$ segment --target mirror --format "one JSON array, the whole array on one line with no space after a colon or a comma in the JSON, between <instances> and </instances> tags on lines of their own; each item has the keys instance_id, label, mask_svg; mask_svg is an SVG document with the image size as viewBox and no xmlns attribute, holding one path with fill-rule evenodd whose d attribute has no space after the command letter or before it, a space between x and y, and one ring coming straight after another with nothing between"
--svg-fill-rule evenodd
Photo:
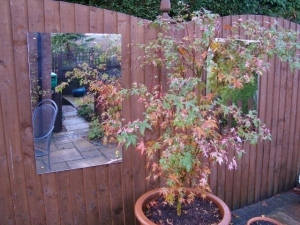
<instances>
[{"instance_id":1,"label":"mirror","mask_svg":"<svg viewBox=\"0 0 300 225\"><path fill-rule=\"evenodd\" d=\"M112 163L121 162L122 158L122 150L114 143L114 139L103 137L103 129L101 128L103 111L107 110L98 102L99 92L90 92L91 82L100 82L107 85L120 85L121 73L121 34L96 34L86 33L82 34L70 33L27 33L29 71L31 86L31 98L33 121L36 168L38 174L95 166ZM46 99L54 101L45 102Z\"/></svg>"}]
</instances>

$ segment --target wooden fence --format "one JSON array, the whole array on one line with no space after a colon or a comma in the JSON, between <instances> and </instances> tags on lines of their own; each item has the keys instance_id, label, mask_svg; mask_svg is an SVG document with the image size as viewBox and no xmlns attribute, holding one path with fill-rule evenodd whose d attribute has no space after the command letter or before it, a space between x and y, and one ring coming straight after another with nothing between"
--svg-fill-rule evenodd
<instances>
[{"instance_id":1,"label":"wooden fence","mask_svg":"<svg viewBox=\"0 0 300 225\"><path fill-rule=\"evenodd\" d=\"M40 175L36 175L33 147L28 67L26 32L46 32L113 33L122 34L122 81L124 87L129 87L133 81L151 84L150 74L154 72L149 68L141 69L136 60L141 54L140 50L134 46L127 47L129 43L144 43L156 37L155 32L146 27L138 26L140 19L124 14L82 5L46 0L0 0L0 17L0 127L0 221L0 225L53 224L68 224L89 225L96 224L131 225L136 224L134 217L134 201L147 190L160 186L158 182L146 181L145 159L132 148L123 152L123 163L114 164ZM262 143L256 146L245 146L249 151L238 163L239 169L233 172L226 170L224 166L213 169L210 180L213 192L226 201L231 208L237 208L260 200L289 189L295 184L300 164L299 144L300 128L299 123L300 117L299 72L289 70L285 64L281 64L277 59L273 59L268 74L260 79L259 102L259 116L272 131L273 141ZM135 99L131 99L123 105L123 114L127 120L141 115L142 108L136 105ZM220 18L221 27L228 25L237 20L239 16ZM279 23L288 29L299 30L299 25L279 19ZM256 20L274 22L274 18L262 16L240 16L244 19L251 18ZM221 31L221 38L228 31ZM166 80L161 75L160 80Z\"/></svg>"}]
</instances>

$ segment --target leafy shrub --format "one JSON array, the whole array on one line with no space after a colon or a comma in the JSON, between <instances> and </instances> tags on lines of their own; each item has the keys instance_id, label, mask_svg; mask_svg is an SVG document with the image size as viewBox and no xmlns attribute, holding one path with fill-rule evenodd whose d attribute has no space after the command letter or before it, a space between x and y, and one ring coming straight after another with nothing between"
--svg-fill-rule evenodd
<instances>
[{"instance_id":1,"label":"leafy shrub","mask_svg":"<svg viewBox=\"0 0 300 225\"><path fill-rule=\"evenodd\" d=\"M87 121L92 121L92 119L94 116L94 110L92 105L88 104L82 104L84 105L80 105L78 108L77 114L82 117Z\"/></svg>"},{"instance_id":2,"label":"leafy shrub","mask_svg":"<svg viewBox=\"0 0 300 225\"><path fill-rule=\"evenodd\" d=\"M88 134L88 138L89 140L100 139L104 136L104 132L101 124L100 124L98 119L96 118L94 118L90 123L90 128Z\"/></svg>"}]
</instances>

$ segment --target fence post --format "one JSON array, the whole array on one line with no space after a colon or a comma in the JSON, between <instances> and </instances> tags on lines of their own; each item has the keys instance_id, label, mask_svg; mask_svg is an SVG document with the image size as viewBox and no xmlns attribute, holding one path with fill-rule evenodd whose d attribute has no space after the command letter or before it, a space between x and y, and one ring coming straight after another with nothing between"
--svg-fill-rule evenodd
<instances>
[{"instance_id":1,"label":"fence post","mask_svg":"<svg viewBox=\"0 0 300 225\"><path fill-rule=\"evenodd\" d=\"M175 20L170 18L169 13L171 9L171 5L170 0L161 0L160 7L160 9L162 13L162 20L165 21L172 23L176 23L176 21Z\"/></svg>"}]
</instances>

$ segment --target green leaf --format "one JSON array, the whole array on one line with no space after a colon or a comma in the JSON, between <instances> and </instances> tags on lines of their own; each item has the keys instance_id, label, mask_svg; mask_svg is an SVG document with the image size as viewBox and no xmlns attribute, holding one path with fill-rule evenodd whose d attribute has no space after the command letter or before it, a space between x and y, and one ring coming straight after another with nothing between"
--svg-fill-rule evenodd
<instances>
[{"instance_id":1,"label":"green leaf","mask_svg":"<svg viewBox=\"0 0 300 225\"><path fill-rule=\"evenodd\" d=\"M151 130L152 130L151 125L149 124L147 119L144 120L144 121L139 124L140 128L140 132L143 136L146 128L147 128Z\"/></svg>"}]
</instances>

